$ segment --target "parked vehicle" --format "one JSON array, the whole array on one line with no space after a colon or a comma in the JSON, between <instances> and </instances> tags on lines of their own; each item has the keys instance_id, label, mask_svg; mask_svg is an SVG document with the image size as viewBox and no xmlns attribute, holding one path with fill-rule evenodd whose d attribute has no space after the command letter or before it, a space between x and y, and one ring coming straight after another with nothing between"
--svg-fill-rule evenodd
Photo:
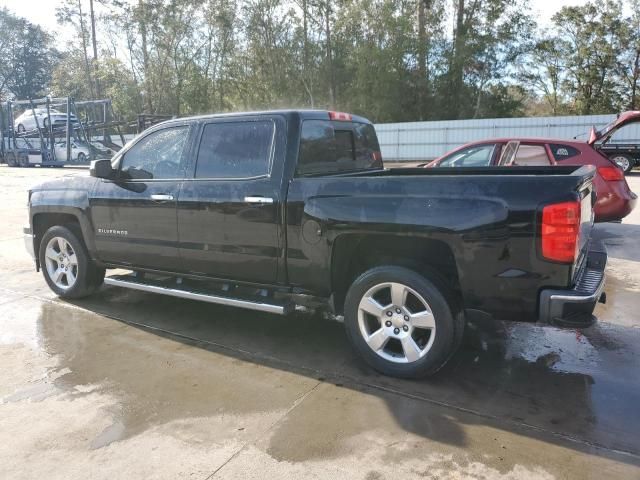
<instances>
[{"instance_id":1,"label":"parked vehicle","mask_svg":"<svg viewBox=\"0 0 640 480\"><path fill-rule=\"evenodd\" d=\"M629 111L620 114L614 121L599 131L592 129L588 143L608 157L612 160L626 173L630 172L635 166L640 165L640 145L636 144L610 143L613 135L623 127L632 123L640 121L640 111Z\"/></svg>"},{"instance_id":2,"label":"parked vehicle","mask_svg":"<svg viewBox=\"0 0 640 480\"><path fill-rule=\"evenodd\" d=\"M347 334L354 348L371 366L388 375L413 378L432 374L441 368L460 345L466 318L476 315L562 326L587 327L595 320L591 313L603 293L606 252L591 238L594 166L475 169L384 169L375 130L367 119L338 112L314 111L275 111L176 119L149 128L109 160L93 160L89 177L66 177L29 190L29 226L25 228L25 243L51 289L63 299L89 295L104 284L280 314L291 312L298 305L326 307L343 316ZM105 277L105 269L126 268L134 273Z\"/></svg>"},{"instance_id":3,"label":"parked vehicle","mask_svg":"<svg viewBox=\"0 0 640 480\"><path fill-rule=\"evenodd\" d=\"M71 140L70 144L71 146L71 155L69 159L70 162L79 163L85 163L90 156L90 151L87 145L75 140ZM60 161L67 159L67 152L66 141L55 143L55 151L56 159Z\"/></svg>"},{"instance_id":4,"label":"parked vehicle","mask_svg":"<svg viewBox=\"0 0 640 480\"><path fill-rule=\"evenodd\" d=\"M49 109L49 114L47 114L47 108L36 108L34 109L27 109L15 119L14 123L16 131L21 133L27 131L39 128L49 128L49 124L50 120L53 127L62 127L66 125L67 121L67 114L54 109ZM70 122L75 125L77 121L76 115L70 114Z\"/></svg>"},{"instance_id":5,"label":"parked vehicle","mask_svg":"<svg viewBox=\"0 0 640 480\"><path fill-rule=\"evenodd\" d=\"M597 200L594 208L596 222L620 221L632 211L638 198L630 189L624 177L624 173L616 164L593 148L591 142L527 138L502 138L473 142L462 146L423 166L426 167L466 167L533 166L592 165L596 166L596 173L593 182Z\"/></svg>"}]
</instances>

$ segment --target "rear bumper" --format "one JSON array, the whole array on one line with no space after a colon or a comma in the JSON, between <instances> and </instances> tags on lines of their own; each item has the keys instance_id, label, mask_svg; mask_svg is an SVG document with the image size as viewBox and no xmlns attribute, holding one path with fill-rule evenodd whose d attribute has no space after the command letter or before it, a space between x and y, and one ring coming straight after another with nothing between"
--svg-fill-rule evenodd
<instances>
[{"instance_id":1,"label":"rear bumper","mask_svg":"<svg viewBox=\"0 0 640 480\"><path fill-rule=\"evenodd\" d=\"M607 297L604 293L605 277L605 269L607 258L606 250L603 244L592 240L587 257L586 264L575 286L571 289L564 290L558 289L546 289L541 291L539 299L539 322L563 327L582 328L591 326L596 320L592 313L598 301L605 301Z\"/></svg>"},{"instance_id":2,"label":"rear bumper","mask_svg":"<svg viewBox=\"0 0 640 480\"><path fill-rule=\"evenodd\" d=\"M596 222L620 221L632 212L635 207L637 202L637 195L630 190L626 184L618 188L597 201L594 207L595 218Z\"/></svg>"}]
</instances>

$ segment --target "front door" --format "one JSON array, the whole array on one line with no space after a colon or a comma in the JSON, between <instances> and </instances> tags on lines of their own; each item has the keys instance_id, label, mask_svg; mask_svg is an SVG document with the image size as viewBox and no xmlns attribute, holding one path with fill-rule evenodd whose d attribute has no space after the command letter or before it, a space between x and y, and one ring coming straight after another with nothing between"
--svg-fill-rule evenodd
<instances>
[{"instance_id":1,"label":"front door","mask_svg":"<svg viewBox=\"0 0 640 480\"><path fill-rule=\"evenodd\" d=\"M278 260L282 253L280 235L281 211L280 185L282 177L282 161L274 163L274 159L284 154L284 122L281 117L260 116L211 120L203 125L196 161L180 193L178 204L178 225L181 257L188 272L220 278L266 283L276 283L278 271Z\"/></svg>"},{"instance_id":2,"label":"front door","mask_svg":"<svg viewBox=\"0 0 640 480\"><path fill-rule=\"evenodd\" d=\"M102 180L97 183L91 199L91 214L96 234L96 246L100 259L106 262L163 270L178 270L181 266L177 244L177 227L176 208L179 191L184 176L185 150L190 129L189 125L179 125L152 131L141 138L127 150L119 160L115 180Z\"/></svg>"}]
</instances>

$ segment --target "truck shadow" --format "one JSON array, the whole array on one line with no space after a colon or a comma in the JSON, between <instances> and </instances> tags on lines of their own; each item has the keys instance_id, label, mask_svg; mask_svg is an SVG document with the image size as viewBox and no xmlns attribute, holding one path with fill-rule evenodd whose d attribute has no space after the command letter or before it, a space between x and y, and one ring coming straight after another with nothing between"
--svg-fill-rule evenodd
<instances>
[{"instance_id":1,"label":"truck shadow","mask_svg":"<svg viewBox=\"0 0 640 480\"><path fill-rule=\"evenodd\" d=\"M110 441L132 436L156 422L210 415L223 410L232 414L268 408L269 393L254 381L228 385L239 362L292 374L307 381L331 383L349 391L361 392L384 401L395 421L406 432L462 448L469 442L465 429L471 425L514 432L519 435L640 466L640 419L636 413L640 400L640 386L637 381L640 330L601 324L582 334L572 331L502 322L468 325L463 347L436 376L420 381L405 381L377 375L353 354L340 323L300 312L286 318L105 286L95 296L75 303L83 308L138 328L143 342L122 341L109 323L79 309L71 317L55 304L43 304L38 329L48 352L61 358L60 368L70 371L56 380L59 386L107 383L111 392L120 392L122 407L118 409L117 433ZM349 411L329 410L320 428L331 430L320 438L350 437L372 428L371 422L350 421ZM177 368L176 351L198 359L196 373ZM154 349L147 332L175 341L175 349ZM309 442L308 455L327 453L326 445L313 445L319 440L308 435L299 441ZM301 425L302 431L313 431L314 425ZM113 368L114 362L119 364L126 358L126 367ZM226 390L238 389L228 401ZM198 385L197 390L186 388L192 384Z\"/></svg>"}]
</instances>

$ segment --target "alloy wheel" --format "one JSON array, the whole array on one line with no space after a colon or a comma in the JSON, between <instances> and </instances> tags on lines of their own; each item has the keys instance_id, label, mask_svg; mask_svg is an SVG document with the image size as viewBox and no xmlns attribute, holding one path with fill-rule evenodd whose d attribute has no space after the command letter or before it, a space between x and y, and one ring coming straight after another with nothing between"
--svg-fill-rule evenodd
<instances>
[{"instance_id":1,"label":"alloy wheel","mask_svg":"<svg viewBox=\"0 0 640 480\"><path fill-rule=\"evenodd\" d=\"M73 287L77 281L78 269L78 261L74 250L70 243L62 237L52 237L48 243L45 252L45 260L47 272L53 283L59 288L63 290L67 290Z\"/></svg>"},{"instance_id":2,"label":"alloy wheel","mask_svg":"<svg viewBox=\"0 0 640 480\"><path fill-rule=\"evenodd\" d=\"M611 159L626 173L629 169L630 163L629 159L625 156L616 156Z\"/></svg>"},{"instance_id":3,"label":"alloy wheel","mask_svg":"<svg viewBox=\"0 0 640 480\"><path fill-rule=\"evenodd\" d=\"M368 346L379 356L389 361L397 363L412 363L424 357L432 347L435 338L436 330L435 318L431 308L427 301L413 289L403 284L394 282L389 282L376 285L368 290L362 297L358 307L358 324L360 332Z\"/></svg>"}]
</instances>

